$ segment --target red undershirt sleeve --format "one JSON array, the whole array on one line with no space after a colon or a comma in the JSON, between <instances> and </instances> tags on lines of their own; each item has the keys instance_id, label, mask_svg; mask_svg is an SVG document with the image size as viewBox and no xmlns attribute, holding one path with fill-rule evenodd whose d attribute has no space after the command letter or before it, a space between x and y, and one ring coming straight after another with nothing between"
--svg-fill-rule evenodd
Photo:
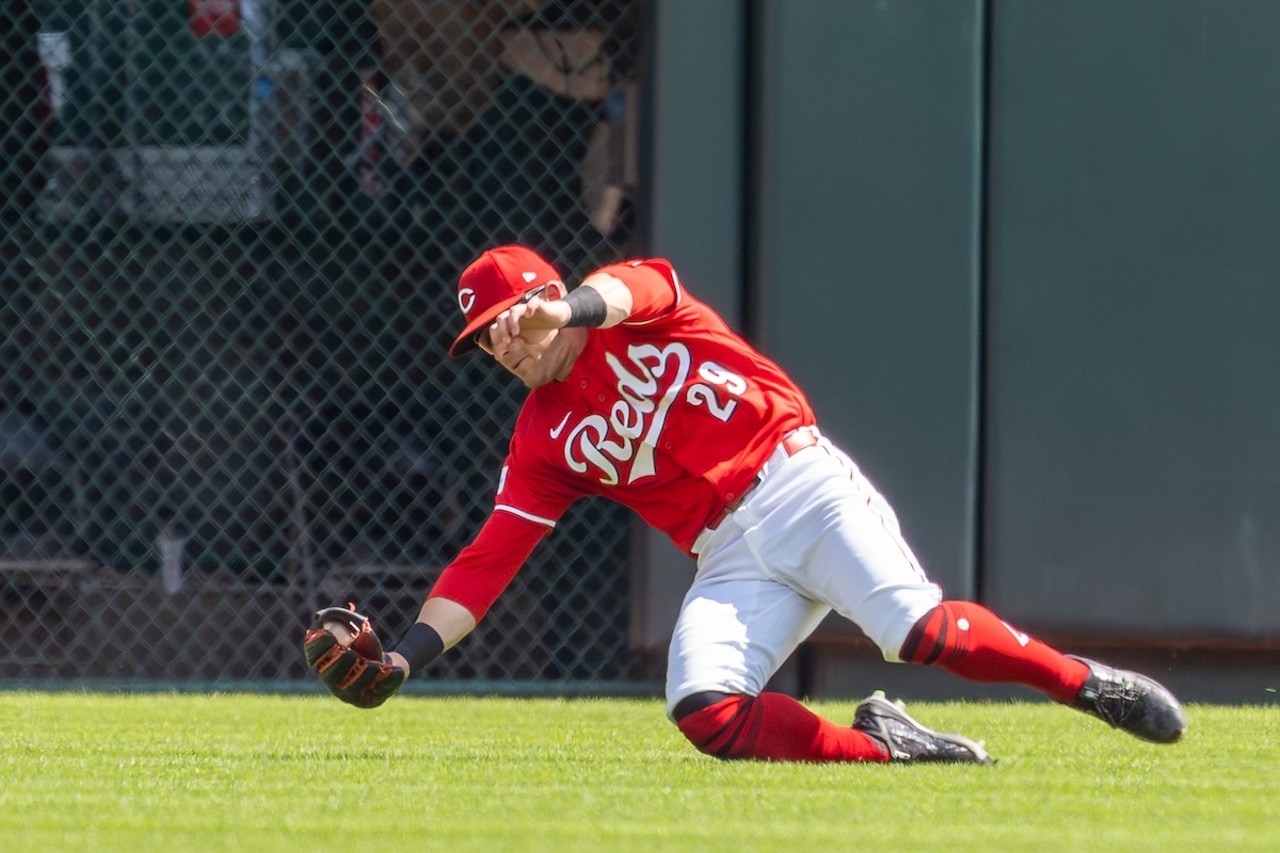
<instances>
[{"instance_id":1,"label":"red undershirt sleeve","mask_svg":"<svg viewBox=\"0 0 1280 853\"><path fill-rule=\"evenodd\" d=\"M448 599L466 607L478 623L514 577L537 544L550 532L551 528L500 510L492 513L475 538L444 570L427 597Z\"/></svg>"}]
</instances>

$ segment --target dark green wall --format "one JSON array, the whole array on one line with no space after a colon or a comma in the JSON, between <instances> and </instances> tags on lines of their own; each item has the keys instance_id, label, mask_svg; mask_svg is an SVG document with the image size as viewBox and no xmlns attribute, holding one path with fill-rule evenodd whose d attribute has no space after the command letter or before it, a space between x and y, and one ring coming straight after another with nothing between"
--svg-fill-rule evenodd
<instances>
[{"instance_id":1,"label":"dark green wall","mask_svg":"<svg viewBox=\"0 0 1280 853\"><path fill-rule=\"evenodd\" d=\"M647 134L654 148L669 155L653 159L646 186L649 203L648 241L676 263L687 281L731 323L740 325L742 235L743 119L746 16L738 4L718 3L657 3L651 21L654 77L650 85Z\"/></svg>"},{"instance_id":2,"label":"dark green wall","mask_svg":"<svg viewBox=\"0 0 1280 853\"><path fill-rule=\"evenodd\" d=\"M689 2L685 0L655 0L647 6L652 71L646 91L644 140L647 151L645 207L648 211L646 250L672 259L683 281L737 328L742 329L743 276L744 116L746 52L746 7L741 2ZM664 649L692 571L692 562L663 536L636 522L634 567L631 589L633 645Z\"/></svg>"},{"instance_id":3,"label":"dark green wall","mask_svg":"<svg viewBox=\"0 0 1280 853\"><path fill-rule=\"evenodd\" d=\"M1000 2L993 7L989 202L990 364L985 568L992 602L1009 615L1028 621L1151 633L1259 633L1280 631L1280 222L1280 4L1253 2L1077 2L1068 3Z\"/></svg>"},{"instance_id":4,"label":"dark green wall","mask_svg":"<svg viewBox=\"0 0 1280 853\"><path fill-rule=\"evenodd\" d=\"M846 448L894 503L905 532L935 580L957 598L972 595L972 503L974 491L976 240L980 34L977 2L881 2L877 0L772 0L760 4L758 207L750 243L758 259L748 286L757 296L756 337L763 348L782 362L810 393L824 429Z\"/></svg>"},{"instance_id":5,"label":"dark green wall","mask_svg":"<svg viewBox=\"0 0 1280 853\"><path fill-rule=\"evenodd\" d=\"M697 47L737 39L751 50L735 74L752 132L726 126L724 77L669 79L654 91L654 114L712 117L666 125L651 150L656 175L679 176L654 196L653 253L681 252L731 278L749 305L752 336L807 386L827 431L845 444L895 503L909 539L950 595L977 595L1028 627L1179 638L1280 636L1280 336L1273 331L1280 314L1280 3L1182 0L818 0L712 4L724 14L693 16L679 0L657 0L655 8L702 28L667 44L682 44L668 69L711 61ZM705 134L748 165L746 183L697 166L708 159ZM734 255L728 209L749 223ZM689 252L704 236L714 249Z\"/></svg>"}]
</instances>

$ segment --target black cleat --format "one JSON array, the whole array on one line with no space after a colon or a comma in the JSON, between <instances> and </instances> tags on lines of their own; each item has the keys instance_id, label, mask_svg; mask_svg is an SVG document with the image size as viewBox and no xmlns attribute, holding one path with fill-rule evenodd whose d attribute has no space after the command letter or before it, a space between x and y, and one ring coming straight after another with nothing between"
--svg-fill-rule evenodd
<instances>
[{"instance_id":1,"label":"black cleat","mask_svg":"<svg viewBox=\"0 0 1280 853\"><path fill-rule=\"evenodd\" d=\"M1122 729L1139 738L1158 743L1170 743L1178 741L1188 726L1185 711L1170 691L1152 679L1139 673L1117 669L1082 657L1070 656L1088 665L1090 672L1076 698L1074 707L1099 718L1113 727Z\"/></svg>"},{"instance_id":2,"label":"black cleat","mask_svg":"<svg viewBox=\"0 0 1280 853\"><path fill-rule=\"evenodd\" d=\"M886 747L893 762L943 762L995 764L982 745L960 735L936 732L918 723L900 707L878 694L865 699L856 709L852 727L875 739Z\"/></svg>"}]
</instances>

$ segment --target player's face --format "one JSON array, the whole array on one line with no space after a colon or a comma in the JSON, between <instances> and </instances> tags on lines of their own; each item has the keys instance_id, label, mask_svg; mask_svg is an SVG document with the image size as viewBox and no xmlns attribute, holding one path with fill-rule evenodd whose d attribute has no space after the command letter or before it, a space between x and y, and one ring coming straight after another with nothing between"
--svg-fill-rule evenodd
<instances>
[{"instance_id":1,"label":"player's face","mask_svg":"<svg viewBox=\"0 0 1280 853\"><path fill-rule=\"evenodd\" d=\"M494 351L487 328L477 336L477 344L482 350L490 355L504 368L519 378L526 387L533 388L546 384L560 377L562 367L561 348L557 345L560 330L538 330L522 329L520 334L510 339L503 352L499 353Z\"/></svg>"},{"instance_id":2,"label":"player's face","mask_svg":"<svg viewBox=\"0 0 1280 853\"><path fill-rule=\"evenodd\" d=\"M529 290L514 306L498 315L494 322L476 336L476 344L531 389L567 377L584 341L579 329L563 329L556 324L561 321L552 317L548 326L547 307L565 296L563 287L557 280Z\"/></svg>"}]
</instances>

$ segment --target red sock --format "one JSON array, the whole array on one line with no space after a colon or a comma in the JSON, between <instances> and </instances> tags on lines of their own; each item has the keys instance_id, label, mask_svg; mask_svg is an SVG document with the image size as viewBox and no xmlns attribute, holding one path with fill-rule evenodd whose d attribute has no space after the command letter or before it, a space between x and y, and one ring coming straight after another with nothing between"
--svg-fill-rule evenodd
<instances>
[{"instance_id":1,"label":"red sock","mask_svg":"<svg viewBox=\"0 0 1280 853\"><path fill-rule=\"evenodd\" d=\"M720 758L820 762L855 761L888 761L888 755L876 741L856 729L836 725L814 714L797 701L778 693L763 693L758 696L735 695L683 717L677 724L681 731L700 751Z\"/></svg>"},{"instance_id":2,"label":"red sock","mask_svg":"<svg viewBox=\"0 0 1280 853\"><path fill-rule=\"evenodd\" d=\"M1089 672L1087 665L1067 657L1043 643L1017 631L980 604L956 601L944 601L920 619L912 629L898 656L904 661L937 666L972 681L1021 684L1037 689L1063 704L1072 704Z\"/></svg>"}]
</instances>

